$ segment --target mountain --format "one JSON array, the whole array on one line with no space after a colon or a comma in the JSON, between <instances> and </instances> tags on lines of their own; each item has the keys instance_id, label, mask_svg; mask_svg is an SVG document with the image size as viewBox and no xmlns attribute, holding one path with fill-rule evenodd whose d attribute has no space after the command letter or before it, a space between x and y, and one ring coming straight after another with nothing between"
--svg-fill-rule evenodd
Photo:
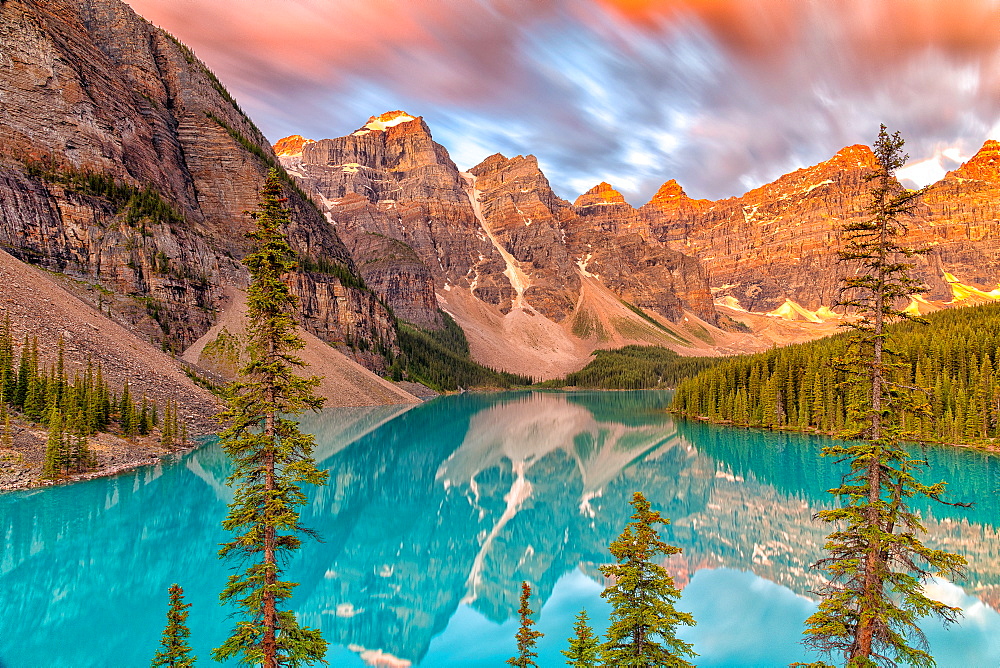
<instances>
[{"instance_id":1,"label":"mountain","mask_svg":"<svg viewBox=\"0 0 1000 668\"><path fill-rule=\"evenodd\" d=\"M25 261L97 285L101 309L120 322L134 326L164 348L179 351L199 338L213 322L227 286L245 286L248 276L239 261L248 248L243 236L252 222L243 212L255 207L258 190L269 168L280 166L268 142L216 78L189 49L117 0L8 0L0 4L0 32L6 60L0 79L0 96L4 105L0 134L0 248ZM396 344L392 317L358 277L351 255L315 205L287 178L288 201L296 221L287 234L304 262L293 282L305 328L329 343L359 343L355 357L374 369L382 368L382 355L360 350L391 349Z\"/></svg>"},{"instance_id":2,"label":"mountain","mask_svg":"<svg viewBox=\"0 0 1000 668\"><path fill-rule=\"evenodd\" d=\"M434 141L424 119L399 110L375 116L349 136L315 141L292 135L274 144L282 164L316 200L349 249L365 281L403 319L431 329L439 326L438 306L445 310L463 327L476 360L512 372L548 379L582 367L593 349L636 343L664 345L692 354L714 354L729 341L718 325L706 274L698 260L641 235L635 227L622 224L596 203L601 194L573 205L555 194L534 156L492 155L465 173L458 170L445 148ZM616 212L634 211L618 196Z\"/></svg>"},{"instance_id":3,"label":"mountain","mask_svg":"<svg viewBox=\"0 0 1000 668\"><path fill-rule=\"evenodd\" d=\"M10 60L0 76L4 115L0 128L0 247L21 260L74 277L79 297L166 349L180 352L202 338L248 280L240 260L258 189L269 168L280 170L295 221L286 232L302 263L292 280L302 325L322 341L341 346L366 367L383 373L398 347L395 317L429 330L445 327L440 308L461 324L476 361L536 378L558 377L583 366L593 350L631 344L662 345L691 356L746 352L833 332L842 318L832 311L844 269L836 260L843 224L863 216L874 158L865 146L848 146L825 162L793 172L738 197L714 201L690 198L676 180L667 181L647 204L633 208L610 183L601 183L571 202L556 195L534 156L492 156L462 172L421 117L399 110L376 115L347 136L316 140L293 134L271 146L218 80L189 49L117 0L8 0L0 4L0 29ZM910 305L917 311L995 299L1000 256L995 230L1000 204L1000 143L988 142L974 158L920 194L907 242L930 248L915 269L932 291Z\"/></svg>"},{"instance_id":4,"label":"mountain","mask_svg":"<svg viewBox=\"0 0 1000 668\"><path fill-rule=\"evenodd\" d=\"M843 225L864 219L870 185L866 179L874 171L874 157L868 147L857 145L844 148L827 161L791 173L743 195L713 202L689 199L675 181L669 181L640 212L653 238L701 259L711 275L711 289L726 313L734 313L727 306L794 319L829 320L846 268L837 262L837 251L841 246ZM912 306L924 312L955 302L976 303L997 298L992 293L1000 276L1000 245L996 225L1000 215L1000 143L991 140L967 163L930 186L917 199L904 242L912 247L930 249L927 254L913 258L914 274L931 289Z\"/></svg>"}]
</instances>

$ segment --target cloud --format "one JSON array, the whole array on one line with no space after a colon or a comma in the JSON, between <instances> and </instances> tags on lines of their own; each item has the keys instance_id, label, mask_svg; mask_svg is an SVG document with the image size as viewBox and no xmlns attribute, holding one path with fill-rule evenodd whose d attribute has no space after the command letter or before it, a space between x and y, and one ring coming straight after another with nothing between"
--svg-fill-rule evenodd
<instances>
[{"instance_id":1,"label":"cloud","mask_svg":"<svg viewBox=\"0 0 1000 668\"><path fill-rule=\"evenodd\" d=\"M969 156L996 130L1000 109L1000 8L994 0L842 0L823 2L792 0L415 0L239 0L129 0L137 11L185 41L215 70L272 140L293 132L317 138L346 134L364 123L368 116L399 107L424 116L438 139L464 168L493 153L535 153L557 191L568 199L603 179L617 185L635 205L643 203L666 179L677 178L692 196L714 198L737 194L798 167L825 160L845 145L872 142L881 121L901 131L915 160L932 159L947 146Z\"/></svg>"}]
</instances>

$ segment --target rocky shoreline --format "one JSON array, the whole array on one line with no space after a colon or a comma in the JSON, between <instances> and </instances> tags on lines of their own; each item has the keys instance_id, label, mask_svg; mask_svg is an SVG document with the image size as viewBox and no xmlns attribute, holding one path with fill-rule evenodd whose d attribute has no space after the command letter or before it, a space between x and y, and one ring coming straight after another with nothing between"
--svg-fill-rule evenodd
<instances>
[{"instance_id":1,"label":"rocky shoreline","mask_svg":"<svg viewBox=\"0 0 1000 668\"><path fill-rule=\"evenodd\" d=\"M191 441L185 446L163 447L160 443L160 435L158 429L143 437L126 438L118 434L102 433L88 437L88 445L96 456L98 464L94 469L53 479L43 479L42 474L45 452L46 431L42 426L16 419L12 421L13 448L0 449L0 492L37 488L110 476L136 468L160 463L164 457L189 451L199 446L196 441ZM206 435L211 432L204 427L210 423L203 415L197 422L197 434Z\"/></svg>"}]
</instances>

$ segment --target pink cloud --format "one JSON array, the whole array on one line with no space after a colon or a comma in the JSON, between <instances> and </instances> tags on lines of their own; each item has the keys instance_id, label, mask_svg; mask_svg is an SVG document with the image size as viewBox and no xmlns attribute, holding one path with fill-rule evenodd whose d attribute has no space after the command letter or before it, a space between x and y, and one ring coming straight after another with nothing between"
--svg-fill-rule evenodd
<instances>
[{"instance_id":1,"label":"pink cloud","mask_svg":"<svg viewBox=\"0 0 1000 668\"><path fill-rule=\"evenodd\" d=\"M216 72L273 140L292 132L318 138L351 132L370 115L398 107L426 117L436 137L469 166L491 152L536 153L560 194L573 198L560 184L617 181L635 185L625 195L639 204L668 178L677 178L694 197L736 194L797 167L826 159L843 146L872 140L881 121L901 130L915 159L929 158L939 146L953 146L971 154L994 130L1000 110L1000 6L988 0L621 0L131 0L134 9L190 45Z\"/></svg>"}]
</instances>

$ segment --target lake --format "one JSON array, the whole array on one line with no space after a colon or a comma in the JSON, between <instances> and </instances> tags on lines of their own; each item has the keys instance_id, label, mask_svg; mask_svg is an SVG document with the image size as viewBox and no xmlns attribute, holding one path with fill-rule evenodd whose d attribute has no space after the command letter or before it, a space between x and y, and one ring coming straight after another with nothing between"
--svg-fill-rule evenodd
<instances>
[{"instance_id":1,"label":"lake","mask_svg":"<svg viewBox=\"0 0 1000 668\"><path fill-rule=\"evenodd\" d=\"M323 542L307 542L289 564L289 578L300 583L291 602L304 623L323 628L331 666L500 667L513 653L520 582L527 579L536 590L539 666L560 666L575 614L585 607L598 631L608 623L599 565L611 559L606 547L628 523L632 493L640 490L671 524L662 535L684 551L665 563L684 593L676 607L693 613L699 625L679 634L694 643L701 666L774 666L811 658L800 645L803 620L817 607L811 592L821 579L809 566L819 557L828 527L810 518L832 504L827 490L838 483L842 466L818 455L822 438L674 421L662 411L670 396L661 392L524 392L443 397L418 406L329 409L303 418L303 427L317 437L316 460L330 472L329 485L311 492L303 523L318 531ZM0 495L0 601L0 668L148 665L160 642L171 583L181 584L191 608L192 643L201 665L211 665L210 650L222 642L231 622L217 600L229 571L215 554L227 535L219 526L231 495L226 457L214 442L157 466L77 484ZM966 611L962 624L946 630L931 622L925 628L939 666L1000 665L1000 549L997 457L949 448L928 448L925 481L949 480L950 499L976 502L972 509L919 503L932 545L966 555L971 565L965 582L934 581L932 595Z\"/></svg>"}]
</instances>

